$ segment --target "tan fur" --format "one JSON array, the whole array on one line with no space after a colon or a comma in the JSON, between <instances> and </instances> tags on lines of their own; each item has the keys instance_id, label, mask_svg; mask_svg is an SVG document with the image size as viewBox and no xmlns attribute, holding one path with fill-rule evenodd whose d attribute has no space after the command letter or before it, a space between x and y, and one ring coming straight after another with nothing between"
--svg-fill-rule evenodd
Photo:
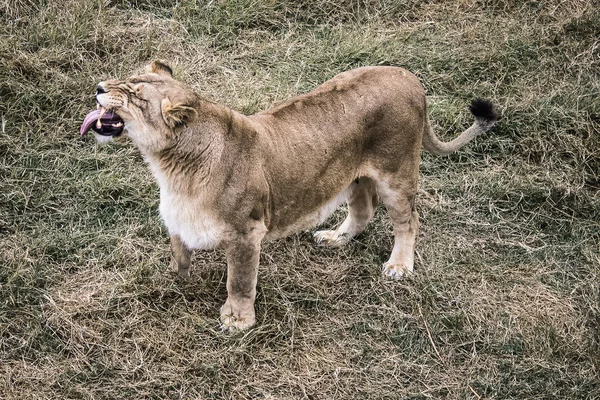
<instances>
[{"instance_id":1,"label":"tan fur","mask_svg":"<svg viewBox=\"0 0 600 400\"><path fill-rule=\"evenodd\" d=\"M316 232L317 242L329 245L343 245L364 229L373 214L379 197L386 205L394 224L395 243L390 259L383 266L385 276L393 278L412 272L414 248L419 223L415 205L421 144L432 153L445 154L455 150L492 126L479 120L451 143L441 143L429 127L424 90L415 76L404 69L392 67L365 67L342 73L312 91L266 111L247 116L199 97L186 85L172 78L170 67L156 60L143 75L133 76L123 81L110 81L99 83L107 92L96 97L102 106L113 109L125 120L125 133L141 151L159 183L161 195L161 215L170 233L174 258L180 275L189 276L190 249L221 246L225 249L228 263L227 300L221 310L221 322L229 329L244 329L255 323L254 304L260 246L263 239L276 239L321 222L344 200L350 205L348 217L337 230Z\"/></svg>"}]
</instances>

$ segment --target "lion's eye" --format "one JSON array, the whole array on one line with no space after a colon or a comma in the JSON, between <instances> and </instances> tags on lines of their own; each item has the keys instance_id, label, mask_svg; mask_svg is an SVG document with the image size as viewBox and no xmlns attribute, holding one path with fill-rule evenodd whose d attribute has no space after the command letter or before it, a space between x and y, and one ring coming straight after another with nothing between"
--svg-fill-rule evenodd
<instances>
[{"instance_id":1,"label":"lion's eye","mask_svg":"<svg viewBox=\"0 0 600 400\"><path fill-rule=\"evenodd\" d=\"M132 96L131 100L133 104L134 104L140 108L145 108L148 102L147 101L147 100L140 98L136 96Z\"/></svg>"},{"instance_id":2,"label":"lion's eye","mask_svg":"<svg viewBox=\"0 0 600 400\"><path fill-rule=\"evenodd\" d=\"M142 84L137 84L139 85L132 86L130 91L131 95L131 101L136 105L139 107L143 107L146 105L147 101L144 97L144 90Z\"/></svg>"}]
</instances>

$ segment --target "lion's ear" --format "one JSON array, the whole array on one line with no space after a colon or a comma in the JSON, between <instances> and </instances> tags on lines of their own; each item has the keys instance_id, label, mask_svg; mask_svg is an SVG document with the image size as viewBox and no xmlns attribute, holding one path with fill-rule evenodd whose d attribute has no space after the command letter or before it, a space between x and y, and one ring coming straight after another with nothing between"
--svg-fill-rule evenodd
<instances>
[{"instance_id":1,"label":"lion's ear","mask_svg":"<svg viewBox=\"0 0 600 400\"><path fill-rule=\"evenodd\" d=\"M163 118L167 125L172 129L183 126L188 125L196 120L198 116L197 111L192 107L182 104L172 104L168 98L163 99L161 106Z\"/></svg>"},{"instance_id":2,"label":"lion's ear","mask_svg":"<svg viewBox=\"0 0 600 400\"><path fill-rule=\"evenodd\" d=\"M146 67L146 72L150 73L154 73L167 76L172 78L173 72L171 68L171 67L167 65L164 61L160 60L154 60L151 64Z\"/></svg>"}]
</instances>

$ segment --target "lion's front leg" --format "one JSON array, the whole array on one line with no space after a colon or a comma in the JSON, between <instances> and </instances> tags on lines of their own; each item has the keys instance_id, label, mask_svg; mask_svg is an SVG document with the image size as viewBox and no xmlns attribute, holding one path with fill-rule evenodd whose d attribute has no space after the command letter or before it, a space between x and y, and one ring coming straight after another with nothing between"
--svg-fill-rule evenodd
<instances>
[{"instance_id":1,"label":"lion's front leg","mask_svg":"<svg viewBox=\"0 0 600 400\"><path fill-rule=\"evenodd\" d=\"M189 270L191 255L191 250L186 246L178 235L171 235L170 238L171 244L172 260L173 270L177 271L179 275L184 278L188 278L190 275Z\"/></svg>"},{"instance_id":2,"label":"lion's front leg","mask_svg":"<svg viewBox=\"0 0 600 400\"><path fill-rule=\"evenodd\" d=\"M256 294L256 287L260 248L260 242L262 239L262 235L251 234L240 237L226 246L226 253L228 268L227 285L228 297L225 303L221 308L221 313L220 318L224 329L231 330L242 330L251 327L255 322L254 302Z\"/></svg>"}]
</instances>

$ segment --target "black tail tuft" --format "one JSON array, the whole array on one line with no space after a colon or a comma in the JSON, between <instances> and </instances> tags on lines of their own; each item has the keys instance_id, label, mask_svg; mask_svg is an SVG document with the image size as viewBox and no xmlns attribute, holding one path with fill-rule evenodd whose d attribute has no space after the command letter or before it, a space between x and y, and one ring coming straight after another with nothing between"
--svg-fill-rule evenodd
<instances>
[{"instance_id":1,"label":"black tail tuft","mask_svg":"<svg viewBox=\"0 0 600 400\"><path fill-rule=\"evenodd\" d=\"M477 118L481 118L487 121L496 121L499 119L499 115L490 101L481 98L477 98L472 101L469 107L469 109L473 115Z\"/></svg>"}]
</instances>

